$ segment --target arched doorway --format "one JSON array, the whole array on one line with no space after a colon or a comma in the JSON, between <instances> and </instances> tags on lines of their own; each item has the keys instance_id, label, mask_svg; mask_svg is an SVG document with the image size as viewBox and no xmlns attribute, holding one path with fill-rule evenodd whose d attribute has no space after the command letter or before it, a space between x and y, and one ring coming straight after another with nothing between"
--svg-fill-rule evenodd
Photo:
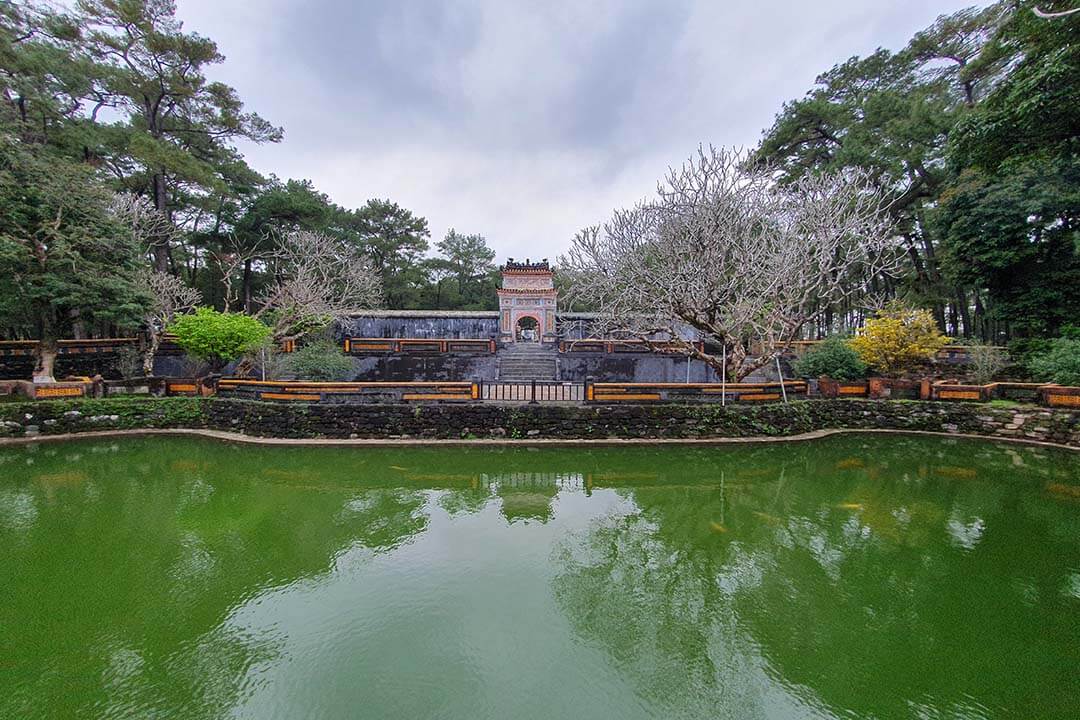
<instances>
[{"instance_id":1,"label":"arched doorway","mask_svg":"<svg viewBox=\"0 0 1080 720\"><path fill-rule=\"evenodd\" d=\"M534 317L526 315L519 318L516 327L516 340L519 342L540 342L539 321Z\"/></svg>"}]
</instances>

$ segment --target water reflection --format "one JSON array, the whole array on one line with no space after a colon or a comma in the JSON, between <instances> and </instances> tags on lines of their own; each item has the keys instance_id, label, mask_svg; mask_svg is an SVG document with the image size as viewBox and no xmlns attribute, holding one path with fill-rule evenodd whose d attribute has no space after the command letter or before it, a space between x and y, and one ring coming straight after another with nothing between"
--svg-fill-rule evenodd
<instances>
[{"instance_id":1,"label":"water reflection","mask_svg":"<svg viewBox=\"0 0 1080 720\"><path fill-rule=\"evenodd\" d=\"M755 462L752 472L741 472L735 462L717 485L633 487L634 515L597 521L586 533L560 543L563 572L555 581L556 594L579 634L602 645L648 698L676 716L688 695L711 700L701 713L718 717L800 717L813 714L865 717L900 717L914 713L932 717L976 717L1032 712L1040 717L1067 717L1079 707L1075 680L1062 684L1062 668L1080 658L1080 633L1073 613L1052 590L1069 582L1062 576L1080 560L1080 508L1041 502L1032 485L1006 471L1019 454L1015 450L997 453L982 446L965 446L944 462L920 453L878 453L868 446L866 455L831 462L827 455L797 455L780 463ZM1039 466L1034 475L1076 477L1075 470ZM768 701L758 693L771 684L784 692ZM732 696L748 701L749 707L732 713ZM951 465L962 452L970 464ZM912 456L921 458L913 473L908 467Z\"/></svg>"},{"instance_id":2,"label":"water reflection","mask_svg":"<svg viewBox=\"0 0 1080 720\"><path fill-rule=\"evenodd\" d=\"M873 440L855 437L805 445L568 451L252 449L195 441L146 440L0 450L0 541L9 551L0 561L0 641L0 681L0 716L351 717L361 705L369 716L509 717L978 717L1027 711L1041 717L1072 716L1078 705L1075 682L1061 670L1080 661L1080 541L1079 463L1044 450L936 440Z\"/></svg>"}]
</instances>

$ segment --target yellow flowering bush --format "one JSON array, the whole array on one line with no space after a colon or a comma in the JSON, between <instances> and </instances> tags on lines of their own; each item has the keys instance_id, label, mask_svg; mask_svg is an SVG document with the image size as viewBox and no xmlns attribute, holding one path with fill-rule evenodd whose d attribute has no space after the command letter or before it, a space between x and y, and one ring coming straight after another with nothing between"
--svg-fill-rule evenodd
<instances>
[{"instance_id":1,"label":"yellow flowering bush","mask_svg":"<svg viewBox=\"0 0 1080 720\"><path fill-rule=\"evenodd\" d=\"M877 317L869 319L849 342L851 346L865 363L887 377L898 376L921 365L934 357L938 351L951 340L941 333L931 313L927 310L892 309L881 312Z\"/></svg>"}]
</instances>

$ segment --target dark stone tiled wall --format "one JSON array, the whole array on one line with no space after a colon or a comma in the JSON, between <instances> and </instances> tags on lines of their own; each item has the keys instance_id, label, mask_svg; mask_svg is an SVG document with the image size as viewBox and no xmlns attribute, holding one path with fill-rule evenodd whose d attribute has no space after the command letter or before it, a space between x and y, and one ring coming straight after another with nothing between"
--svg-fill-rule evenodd
<instances>
[{"instance_id":1,"label":"dark stone tiled wall","mask_svg":"<svg viewBox=\"0 0 1080 720\"><path fill-rule=\"evenodd\" d=\"M208 428L268 437L317 438L683 438L785 436L823 429L892 429L960 433L1051 442L1080 447L1080 410L1047 409L1033 406L997 407L972 403L850 400L812 400L770 405L623 405L607 406L503 405L476 403L408 405L311 405L299 403L270 403L214 398L164 398L156 399L116 399L0 404L0 437L133 428Z\"/></svg>"}]
</instances>

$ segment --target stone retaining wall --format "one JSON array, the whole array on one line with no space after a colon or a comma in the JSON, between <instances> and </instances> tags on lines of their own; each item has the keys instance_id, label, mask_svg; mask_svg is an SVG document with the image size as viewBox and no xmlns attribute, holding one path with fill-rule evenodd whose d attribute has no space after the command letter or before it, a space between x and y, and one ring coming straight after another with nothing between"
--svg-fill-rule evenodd
<instances>
[{"instance_id":1,"label":"stone retaining wall","mask_svg":"<svg viewBox=\"0 0 1080 720\"><path fill-rule=\"evenodd\" d=\"M683 438L784 436L824 429L896 429L970 434L1048 442L1080 447L1080 410L1039 408L1031 406L1001 407L970 404L897 401L813 400L789 404L717 406L713 405L515 406L487 404L375 405L327 405L281 404L214 398L159 398L151 399L114 399L0 404L0 437L138 428L201 428L237 432L257 436L295 438L562 438Z\"/></svg>"}]
</instances>

